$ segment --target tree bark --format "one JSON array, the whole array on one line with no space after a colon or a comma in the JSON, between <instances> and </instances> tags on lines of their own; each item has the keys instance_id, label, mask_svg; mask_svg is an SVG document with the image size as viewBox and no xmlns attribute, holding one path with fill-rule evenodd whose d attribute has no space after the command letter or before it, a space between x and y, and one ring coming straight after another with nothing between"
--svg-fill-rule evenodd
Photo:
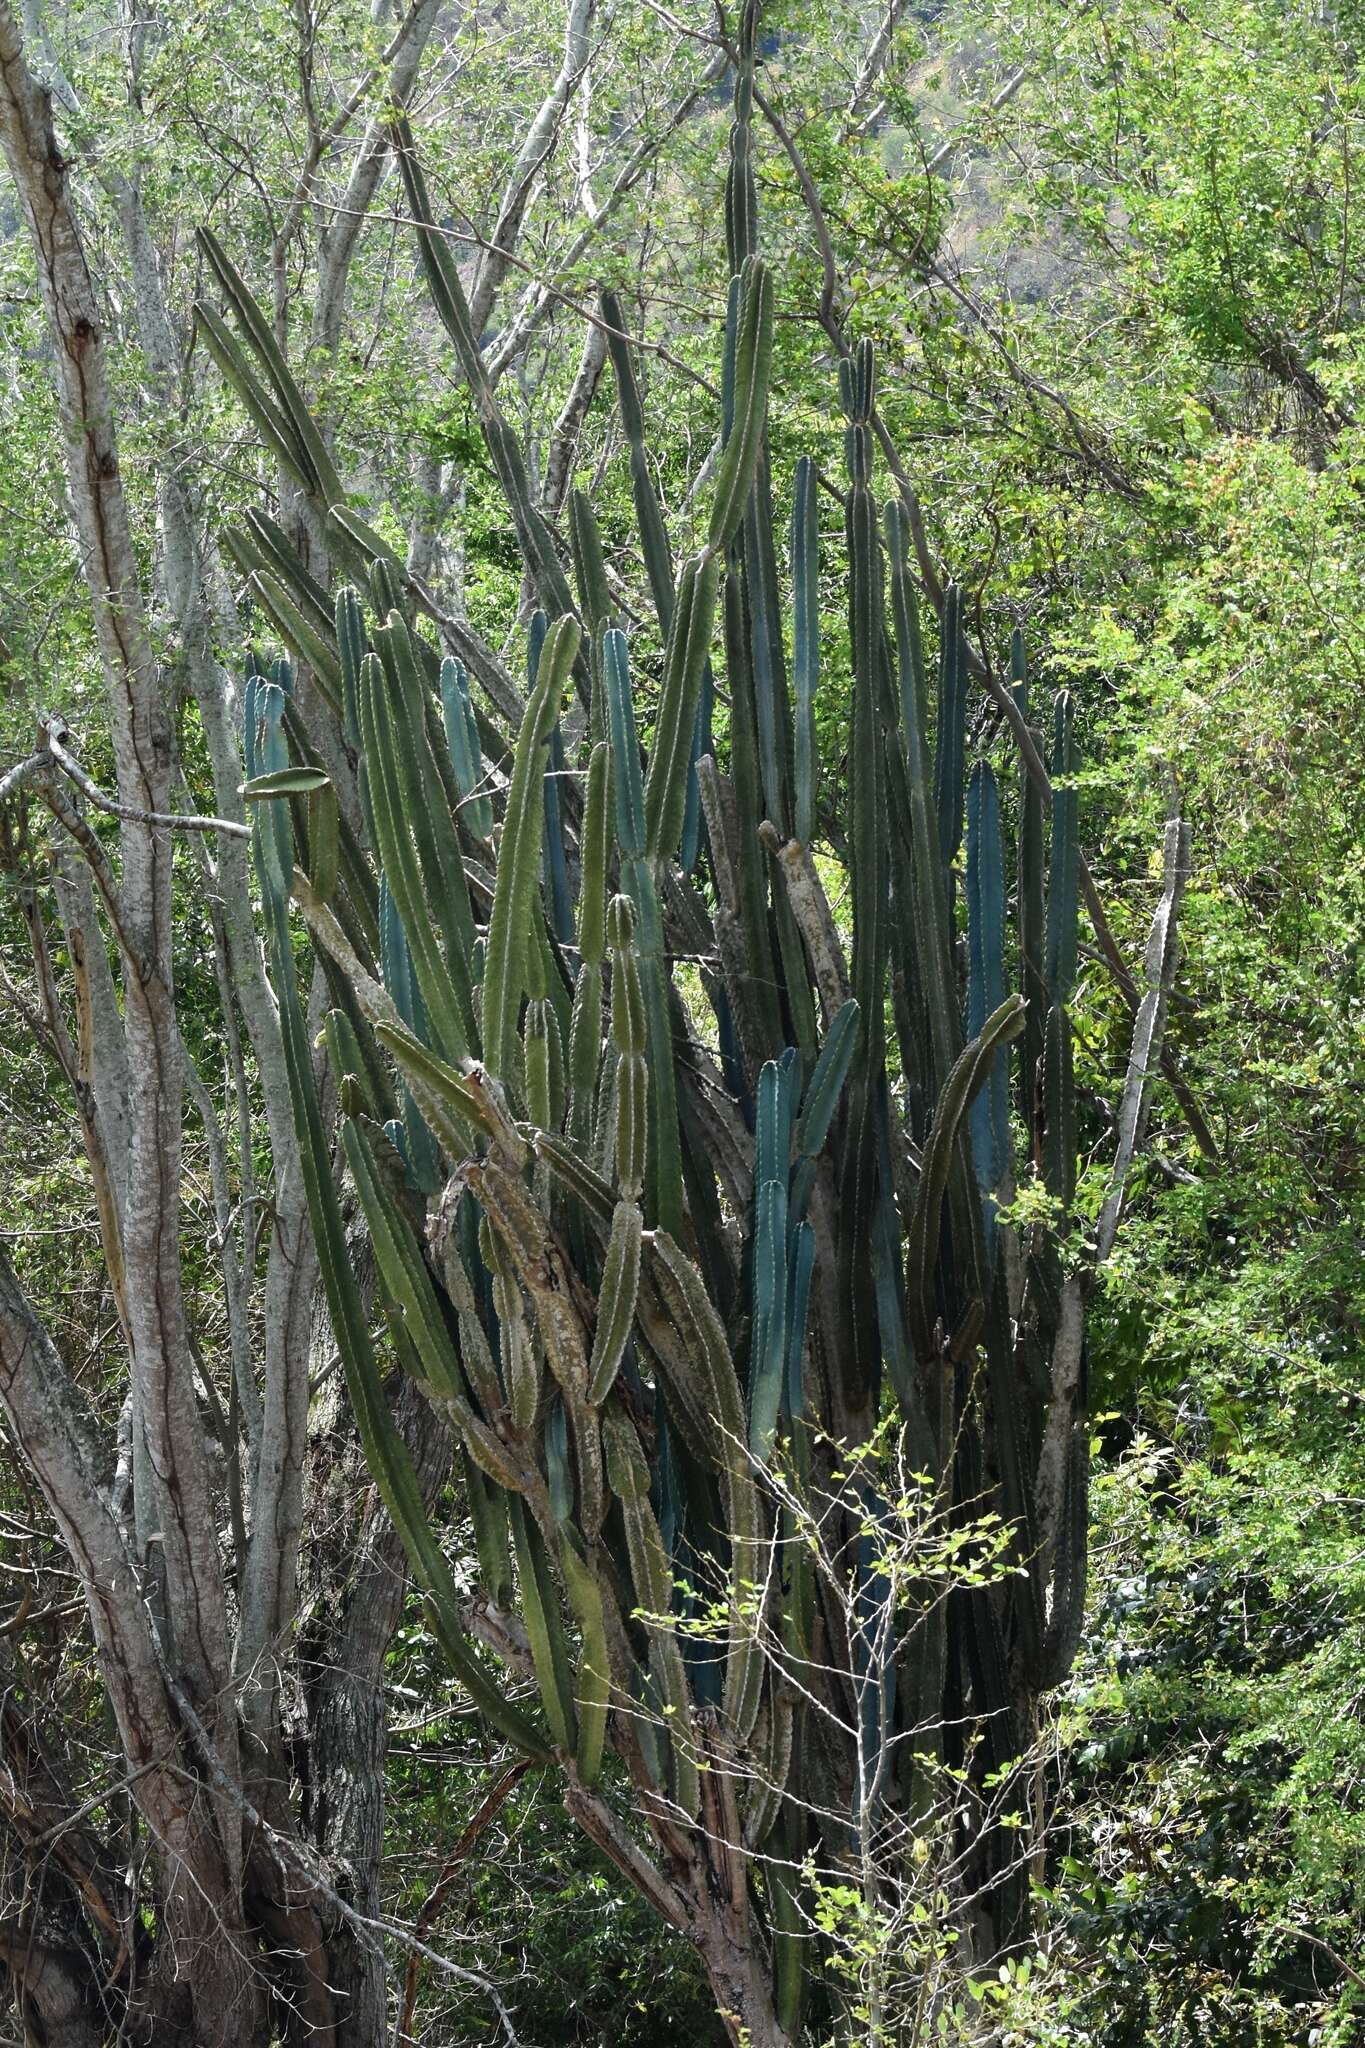
<instances>
[{"instance_id":1,"label":"tree bark","mask_svg":"<svg viewBox=\"0 0 1365 2048\"><path fill-rule=\"evenodd\" d=\"M41 1485L85 1594L100 1664L125 1759L134 1772L136 1801L165 1857L168 1933L155 1990L193 2048L254 2048L257 1989L241 1909L241 1830L236 1814L225 1837L218 1806L195 1782L197 1773L163 1675L163 1657L132 1557L104 1496L95 1423L65 1373L49 1338L25 1301L7 1257L0 1248L0 1396L20 1450Z\"/></svg>"},{"instance_id":2,"label":"tree bark","mask_svg":"<svg viewBox=\"0 0 1365 2048\"><path fill-rule=\"evenodd\" d=\"M772 1986L761 1956L756 1954L751 1943L738 1947L722 1927L706 1928L697 1943L720 2017L731 2041L739 2048L791 2048L791 2038L779 2023L774 2006Z\"/></svg>"},{"instance_id":3,"label":"tree bark","mask_svg":"<svg viewBox=\"0 0 1365 2048\"><path fill-rule=\"evenodd\" d=\"M81 1575L125 1755L140 1770L135 1794L163 1854L166 1931L160 1974L166 2022L202 2048L246 2048L256 2029L258 1991L243 1920L241 1817L220 1791L199 1785L162 1674L169 1664L200 1708L230 1774L238 1765L226 1598L204 1437L197 1408L177 1237L181 1174L182 1070L172 971L171 834L161 826L124 822L118 876L101 860L95 877L120 941L128 1083L128 1142L121 1238L136 1429L140 1422L155 1500L166 1606L165 1640L158 1642L134 1564L104 1499L90 1424L7 1263L0 1267L0 1397ZM119 465L99 305L90 279L47 93L30 72L14 11L0 0L0 139L25 214L51 339L70 494L105 679L119 800L139 813L168 810L174 751L170 723L144 613L137 558ZM90 859L99 852L69 807L57 808Z\"/></svg>"},{"instance_id":4,"label":"tree bark","mask_svg":"<svg viewBox=\"0 0 1365 2048\"><path fill-rule=\"evenodd\" d=\"M387 1710L383 1680L385 1659L401 1614L407 1583L404 1549L386 1511L367 1486L367 1476L349 1431L336 1430L329 1454L318 1444L312 1525L333 1531L321 1563L319 1585L328 1589L331 1607L308 1632L302 1660L308 1714L311 1834L349 1905L371 1920L381 1913L380 1875L384 1834ZM337 2001L336 2048L383 2048L387 2013L385 1959L379 1945L336 1913L324 1919L327 1973ZM449 1471L450 1435L412 1383L405 1381L396 1394L396 1419L411 1453L423 1495L430 1501ZM349 1505L360 1487L369 1504L358 1533ZM347 1583L347 1559L355 1558Z\"/></svg>"}]
</instances>

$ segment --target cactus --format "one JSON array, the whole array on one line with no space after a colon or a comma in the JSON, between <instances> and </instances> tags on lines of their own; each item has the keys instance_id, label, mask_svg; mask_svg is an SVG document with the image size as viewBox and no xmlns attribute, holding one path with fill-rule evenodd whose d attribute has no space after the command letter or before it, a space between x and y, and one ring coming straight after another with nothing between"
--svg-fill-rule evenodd
<instances>
[{"instance_id":1,"label":"cactus","mask_svg":"<svg viewBox=\"0 0 1365 2048\"><path fill-rule=\"evenodd\" d=\"M1069 1008L1076 984L1079 844L1072 704L1056 704L1050 833L1038 789L1024 778L1016 875L1008 873L996 767L967 759L969 674L958 590L943 597L933 717L904 511L877 499L874 355L864 343L844 362L848 804L833 842L846 847L853 937L847 958L810 852L839 797L816 781L821 633L814 462L798 464L791 524L792 692L787 688L766 431L774 282L757 254L749 105L754 9L736 92L724 440L705 546L675 569L646 454L646 416L616 300L603 300L647 581L665 648L657 714L641 745L626 637L615 622L592 507L575 494L568 523L577 605L493 397L406 130L396 137L428 279L472 393L542 609L532 629L530 693L513 718L504 670L438 653L399 563L351 508L271 334L219 245L204 241L230 316L200 310L209 345L283 465L318 510L346 586L328 603L265 521L231 538L267 616L317 679L359 761L363 851L315 763L288 764L281 688L252 675L245 748L258 866L313 1221L331 1313L364 1446L457 1673L500 1732L599 1800L608 1750L635 1781L645 1823L703 1923L721 1889L724 1830L678 1835L753 1752L764 1761L743 1821L750 1854L777 1843L771 1876L732 1909L768 1922L753 1947L772 1958L769 2041L790 2036L820 1961L800 1909L804 1858L844 1853L835 1809L913 1812L926 1751L969 1775L1009 1769L1036 1693L1061 1675L1084 1574L1084 1345L1057 1240L1075 1239L1077 1124ZM992 1501L1013 1534L1012 1575L938 1603L925 1632L874 1649L861 1619L843 1648L767 1480L774 1462L812 1485L891 1414L951 1522ZM292 887L347 992L322 1036L341 1092L342 1153L369 1232L393 1353L451 1422L461 1449L485 1592L518 1607L540 1712L512 1707L466 1635L460 1601L391 1416L349 1253L297 987L287 911ZM1005 1830L985 1830L963 1862L1007 1938L1021 1910ZM883 1597L871 1536L884 1505L870 1489L843 1542L861 1617ZM912 1728L919 1762L859 1774L833 1753L850 1698L878 1759ZM1058 1206L1001 1255L997 1197L1036 1173ZM674 955L703 956L713 1026L693 1026L674 980ZM727 761L709 747L710 664L723 665L731 708ZM1064 1438L1065 1497L1042 1484ZM970 1752L958 1731L974 1716L992 1732ZM588 718L558 722L575 682ZM1021 636L1010 666L1027 717Z\"/></svg>"}]
</instances>

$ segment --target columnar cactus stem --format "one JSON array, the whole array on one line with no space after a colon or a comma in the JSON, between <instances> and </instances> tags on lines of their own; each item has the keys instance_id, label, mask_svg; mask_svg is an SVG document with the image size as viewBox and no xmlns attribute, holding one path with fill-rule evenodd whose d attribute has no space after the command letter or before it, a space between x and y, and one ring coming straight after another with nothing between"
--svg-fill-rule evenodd
<instances>
[{"instance_id":1,"label":"columnar cactus stem","mask_svg":"<svg viewBox=\"0 0 1365 2048\"><path fill-rule=\"evenodd\" d=\"M1030 1702L1073 1654L1084 1579L1084 1230L1074 1207L1079 1138L1070 1013L1078 956L1079 825L1072 701L1055 703L1051 832L1026 777L1010 874L996 764L966 760L968 679L957 590L944 598L932 707L904 513L876 503L874 352L863 342L841 370L846 458L844 592L852 681L846 713L847 809L829 843L845 848L853 942L846 955L812 854L841 798L817 762L822 616L815 468L798 462L791 525L792 677L788 693L766 435L775 282L758 255L750 112L756 7L744 12L728 209L733 258L722 453L705 545L676 570L648 459L645 412L615 300L604 300L646 579L666 651L657 708L644 734L591 505L569 499L576 603L490 388L408 134L398 139L423 260L544 609L532 624L530 696L515 717L499 670L477 714L464 664L430 645L400 564L351 508L270 332L219 244L204 242L231 319L202 308L207 341L265 437L327 521L341 570L366 578L328 600L265 520L232 539L272 622L320 683L359 762L360 801L339 807L320 770L287 778L282 689L256 676L247 687L246 765L257 804L257 854L315 1237L358 1428L455 1670L499 1731L569 1776L573 1808L607 1840L605 1758L616 1753L665 1869L640 1879L652 1897L686 1897L717 1985L735 1999L734 1929L772 1969L733 2024L771 2043L792 2037L820 1955L802 1911L805 1857L833 1862L892 1822L925 1825L936 1757L972 1785L1008 1773ZM368 1225L392 1351L456 1429L486 1593L518 1607L541 1705L533 1725L471 1649L448 1565L392 1423L351 1265L297 988L287 912L291 887L352 979L324 1035L343 1107L342 1154ZM881 1632L883 1495L868 1481L830 1539L853 1617L841 1624L797 1534L812 1490L889 1423L948 1528L993 1508L1012 1541L1009 1574L928 1602L923 1626ZM960 1865L1009 1933L1020 1906L1007 1828L985 1828ZM1050 1197L1052 1221L1016 1226L1001 1203L1031 1179ZM708 751L711 663L729 695L728 755ZM674 962L699 956L713 1019L693 1020ZM1144 1074L1156 1061L1164 1001L1144 1006ZM589 711L580 739L559 715L575 677ZM293 836L307 802L308 885L295 875ZM1168 986L1176 897L1168 892L1159 966ZM1020 711L1028 710L1021 636L1010 658ZM757 1887L741 1873L771 1843L774 1861Z\"/></svg>"}]
</instances>

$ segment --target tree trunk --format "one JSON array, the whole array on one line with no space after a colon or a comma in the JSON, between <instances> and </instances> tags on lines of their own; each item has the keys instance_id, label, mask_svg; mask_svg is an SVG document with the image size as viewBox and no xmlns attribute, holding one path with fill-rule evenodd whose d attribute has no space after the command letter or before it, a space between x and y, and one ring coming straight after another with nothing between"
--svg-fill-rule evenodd
<instances>
[{"instance_id":1,"label":"tree trunk","mask_svg":"<svg viewBox=\"0 0 1365 2048\"><path fill-rule=\"evenodd\" d=\"M336 1428L330 1442L314 1439L312 1527L331 1531L331 1540L308 1558L315 1578L316 1619L307 1632L301 1658L308 1718L309 1831L346 1902L369 1920L381 1914L387 1724L383 1666L401 1614L407 1583L404 1550L386 1511L369 1489L368 1478L338 1400L327 1418ZM380 1944L340 1914L323 1910L327 1979L336 1994L336 2048L386 2048L387 2002L386 1962ZM396 1389L396 1420L409 1448L424 1497L432 1499L450 1468L450 1434L409 1380ZM359 1529L349 1506L359 1492L369 1505Z\"/></svg>"},{"instance_id":2,"label":"tree trunk","mask_svg":"<svg viewBox=\"0 0 1365 2048\"><path fill-rule=\"evenodd\" d=\"M698 1938L698 1947L721 2020L736 2048L792 2048L791 2038L779 2022L774 2003L773 1988L764 1958L756 1951L753 1941L738 1943L719 1919L707 1923Z\"/></svg>"},{"instance_id":3,"label":"tree trunk","mask_svg":"<svg viewBox=\"0 0 1365 2048\"><path fill-rule=\"evenodd\" d=\"M231 1685L227 1601L203 1428L198 1414L179 1252L183 1063L173 986L171 834L148 816L168 810L174 750L159 667L151 644L116 442L99 301L92 287L47 93L29 70L13 9L0 0L0 139L27 220L51 341L69 488L104 673L119 799L131 814L120 831L118 868L55 783L43 789L51 812L87 861L120 955L127 1068L127 1168L119 1221L133 1396L134 1466L152 1496L165 1601L165 1628L149 1614L141 1571L103 1494L99 1433L7 1265L0 1260L0 1397L81 1579L125 1759L137 1773L134 1794L157 1847L163 1931L149 1988L158 2008L158 2038L204 2048L255 2048L260 2017L259 1980L242 1906L242 1814L230 1795L238 1765L237 1720ZM176 1697L193 1701L215 1755L216 1776L188 1737Z\"/></svg>"}]
</instances>

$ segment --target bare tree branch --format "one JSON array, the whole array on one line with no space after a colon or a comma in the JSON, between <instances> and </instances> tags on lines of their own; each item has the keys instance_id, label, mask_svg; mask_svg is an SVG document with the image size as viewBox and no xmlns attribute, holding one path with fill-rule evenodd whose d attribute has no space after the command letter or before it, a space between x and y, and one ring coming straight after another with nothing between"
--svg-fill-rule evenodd
<instances>
[{"instance_id":1,"label":"bare tree branch","mask_svg":"<svg viewBox=\"0 0 1365 2048\"><path fill-rule=\"evenodd\" d=\"M613 216L620 203L639 182L671 136L703 104L712 85L723 76L729 61L724 50L717 52L698 81L673 108L660 128L641 142L623 166L594 215L557 260L561 275L569 274ZM490 381L494 384L524 352L527 342L563 294L546 282L535 282L527 291L513 318L490 351L487 368Z\"/></svg>"},{"instance_id":2,"label":"bare tree branch","mask_svg":"<svg viewBox=\"0 0 1365 2048\"><path fill-rule=\"evenodd\" d=\"M471 328L476 337L483 333L516 244L535 181L557 142L564 115L587 68L590 50L589 31L597 0L568 0L565 19L563 56L560 68L526 133L503 192L490 238L486 243L470 295Z\"/></svg>"},{"instance_id":3,"label":"bare tree branch","mask_svg":"<svg viewBox=\"0 0 1365 2048\"><path fill-rule=\"evenodd\" d=\"M392 117L409 102L439 10L439 0L414 0L404 23L362 91L352 97L359 106L386 62L385 103L368 125L341 200L319 242L319 271L312 325L312 345L330 355L336 352L343 329L349 274L357 240L390 155ZM356 109L352 106L337 132L342 131Z\"/></svg>"},{"instance_id":4,"label":"bare tree branch","mask_svg":"<svg viewBox=\"0 0 1365 2048\"><path fill-rule=\"evenodd\" d=\"M63 720L51 720L46 727L49 755L89 801L106 814L126 821L164 828L202 832L218 832L250 840L252 828L244 823L198 814L183 814L143 810L117 801L103 792L64 745L62 736L68 732Z\"/></svg>"}]
</instances>

